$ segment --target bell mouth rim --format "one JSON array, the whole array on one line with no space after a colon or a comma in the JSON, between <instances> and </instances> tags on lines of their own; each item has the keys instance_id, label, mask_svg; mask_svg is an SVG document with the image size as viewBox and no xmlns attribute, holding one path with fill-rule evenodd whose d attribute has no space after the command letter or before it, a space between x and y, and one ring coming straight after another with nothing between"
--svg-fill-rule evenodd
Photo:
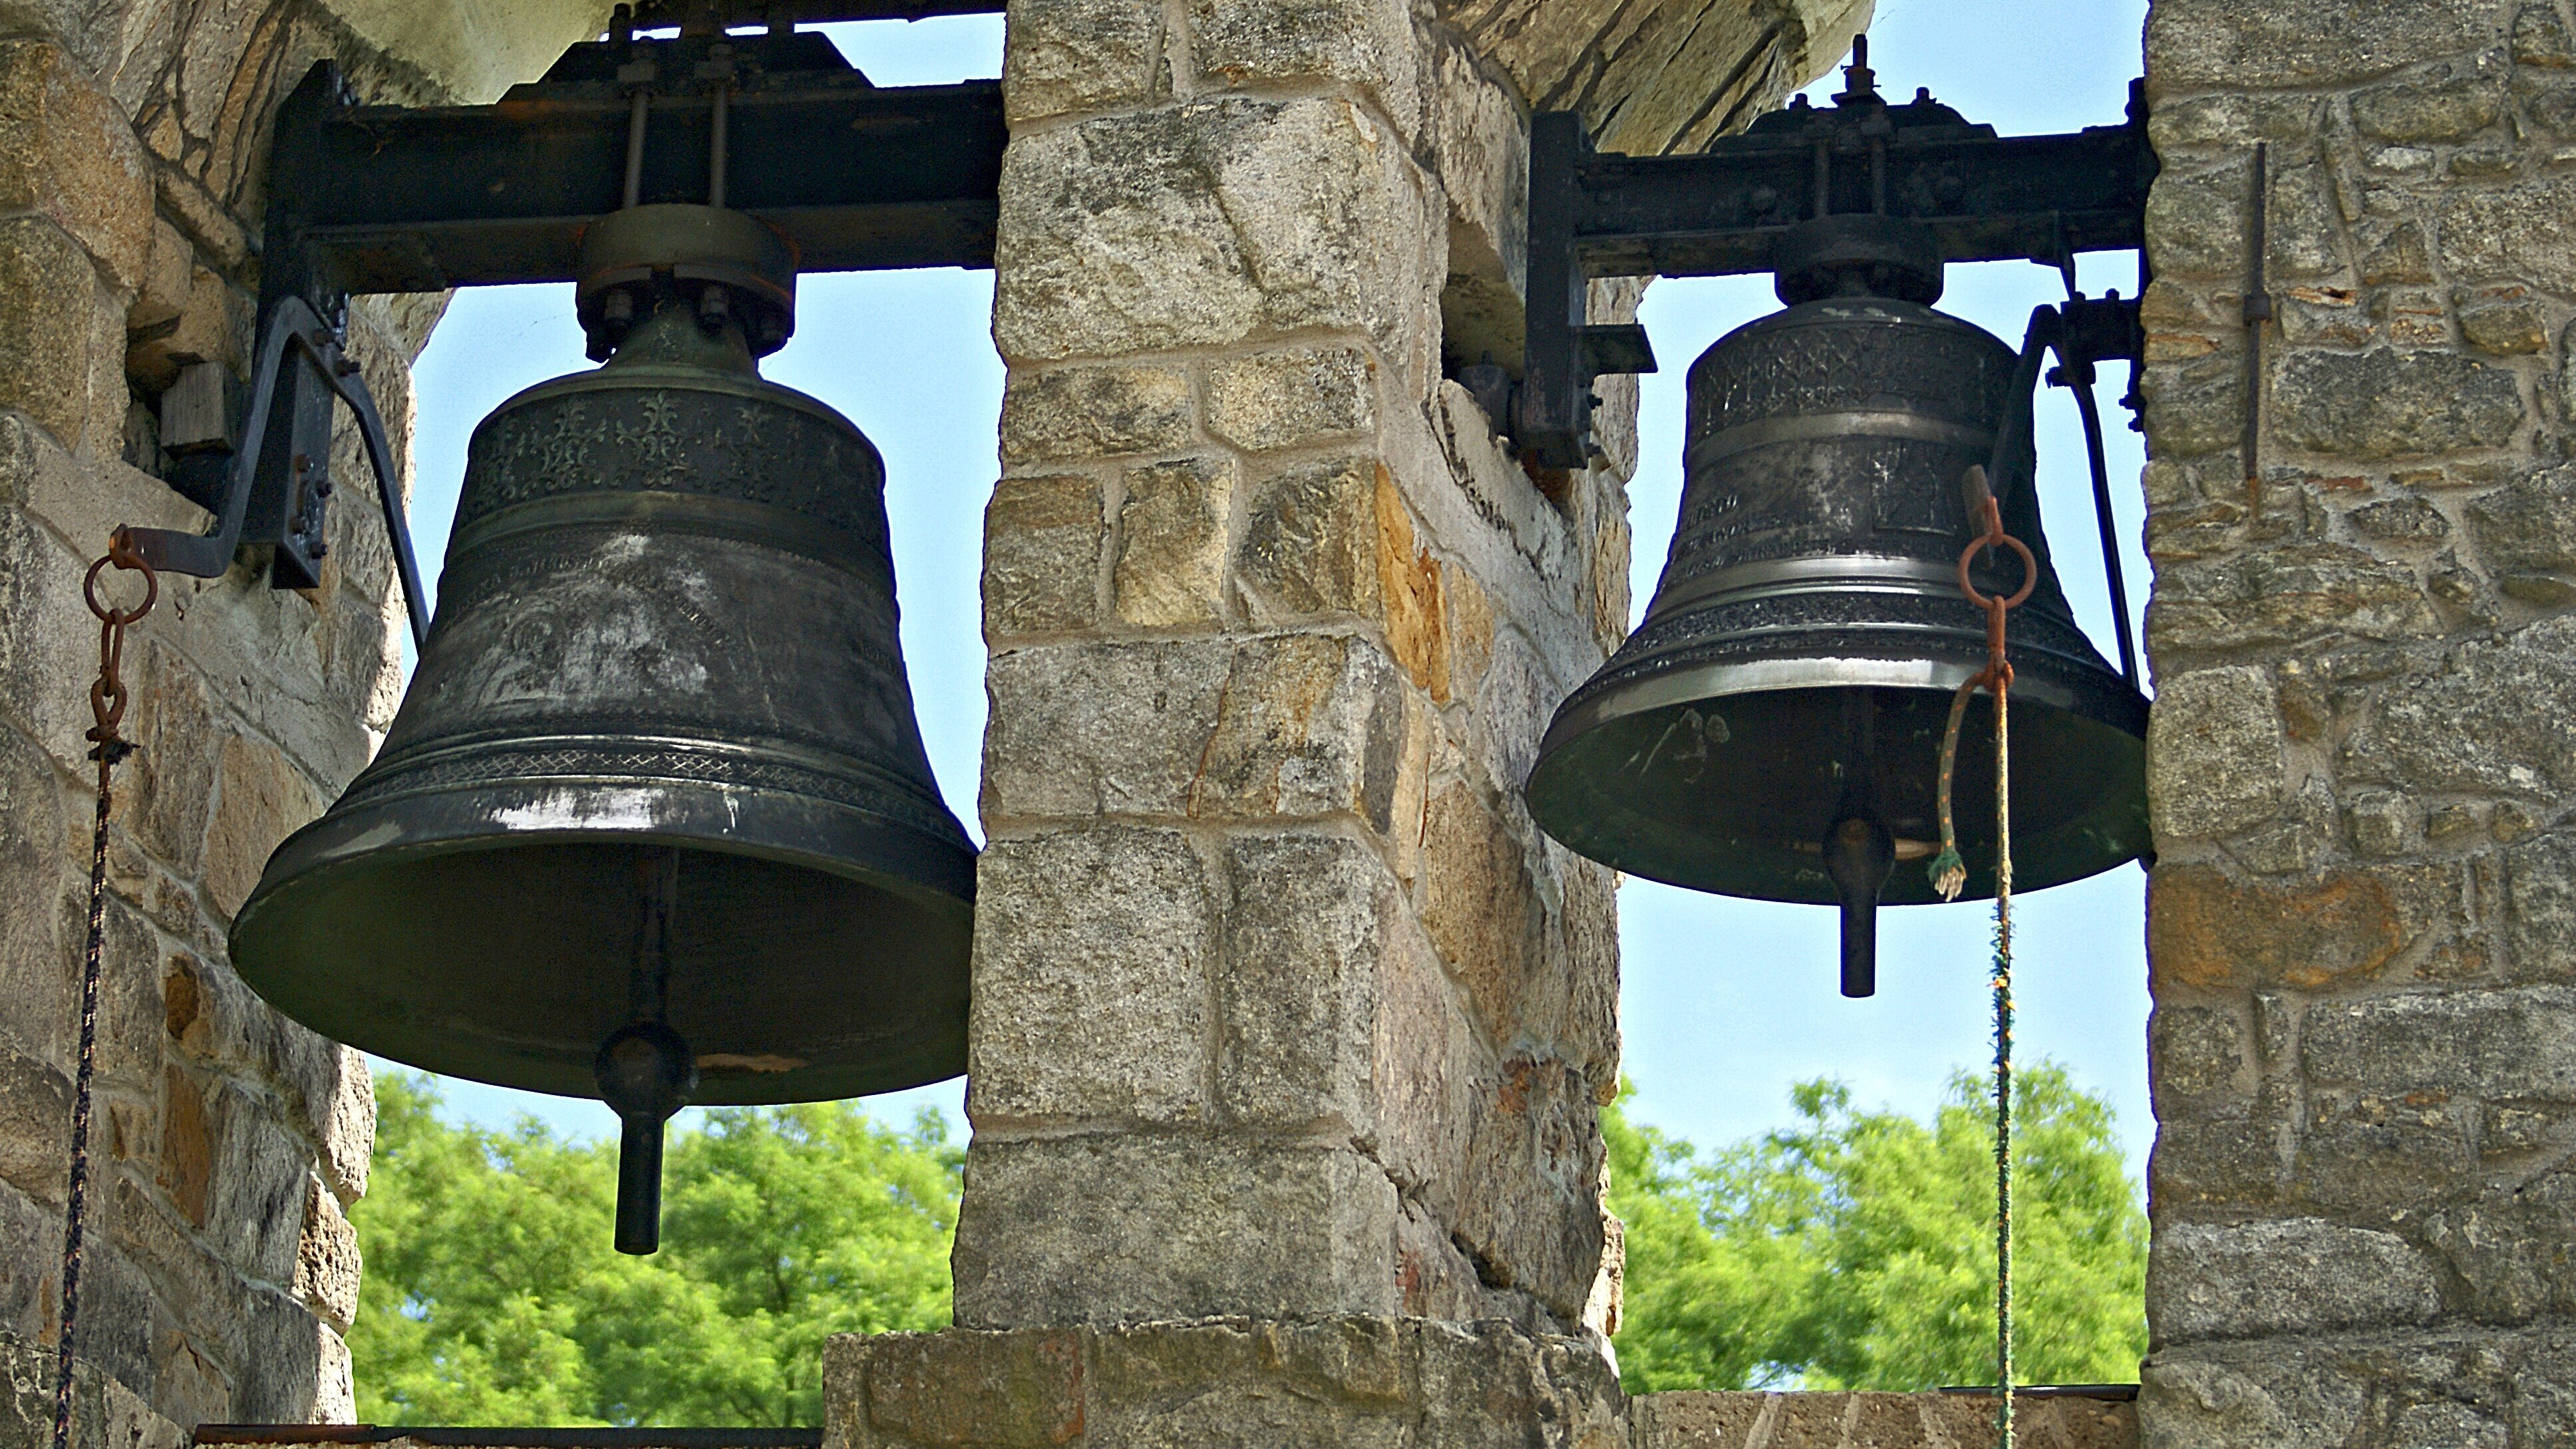
<instances>
[{"instance_id":1,"label":"bell mouth rim","mask_svg":"<svg viewBox=\"0 0 2576 1449\"><path fill-rule=\"evenodd\" d=\"M327 901L330 889L352 875L547 845L669 846L809 870L884 893L963 940L971 938L974 915L975 848L965 844L959 889L946 889L850 854L827 855L818 847L832 838L818 829L807 832L817 848L686 833L674 819L655 827L620 829L600 822L504 832L430 834L407 841L384 840L384 808L398 802L416 805L424 792L404 792L321 817L281 843L227 931L228 954L248 985L267 1000L273 987L308 1001L312 968L295 968L283 940L264 946L260 937L293 930L292 919L265 921L267 913L300 897ZM692 1106L762 1105L872 1095L948 1079L963 1072L962 1059L946 1055L945 1037L935 1032L916 1040L890 1073L882 1065L835 1063L704 1076ZM475 1069L476 1053L425 1061L405 1033L374 1030L352 1018L306 1022L313 1030L409 1066L501 1086L575 1098L593 1098L586 1055L521 1072ZM729 792L703 783L629 779L548 780L564 786L628 784L706 798ZM870 815L869 821L921 838L914 828ZM442 793L491 793L468 786ZM776 793L736 789L738 796Z\"/></svg>"}]
</instances>

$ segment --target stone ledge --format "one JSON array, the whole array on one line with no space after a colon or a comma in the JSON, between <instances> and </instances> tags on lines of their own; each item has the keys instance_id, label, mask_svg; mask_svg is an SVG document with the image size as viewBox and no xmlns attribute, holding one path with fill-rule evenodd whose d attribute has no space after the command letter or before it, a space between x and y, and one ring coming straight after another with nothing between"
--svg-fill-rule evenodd
<instances>
[{"instance_id":1,"label":"stone ledge","mask_svg":"<svg viewBox=\"0 0 2576 1449\"><path fill-rule=\"evenodd\" d=\"M825 1346L826 1443L834 1449L1049 1449L1059 1446L1246 1444L1442 1449L1508 1444L1523 1449L1621 1449L1626 1439L1625 1403L1609 1365L1590 1343L1570 1338L1530 1336L1502 1322L1462 1324L1412 1318L1347 1316L1288 1321L1224 1318L1085 1329L971 1330L836 1337Z\"/></svg>"},{"instance_id":2,"label":"stone ledge","mask_svg":"<svg viewBox=\"0 0 2576 1449\"><path fill-rule=\"evenodd\" d=\"M1995 1441L1994 1403L1987 1395L1933 1392L1674 1392L1641 1395L1631 1402L1630 1449L1917 1449L1988 1449ZM2137 1449L2139 1436L2135 1401L2045 1390L2015 1396L2016 1443L2024 1449Z\"/></svg>"}]
</instances>

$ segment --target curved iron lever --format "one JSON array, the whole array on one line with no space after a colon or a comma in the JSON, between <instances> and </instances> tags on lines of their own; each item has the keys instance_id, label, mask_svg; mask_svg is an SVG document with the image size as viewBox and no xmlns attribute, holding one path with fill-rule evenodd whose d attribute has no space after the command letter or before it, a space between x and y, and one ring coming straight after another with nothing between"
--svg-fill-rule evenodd
<instances>
[{"instance_id":1,"label":"curved iron lever","mask_svg":"<svg viewBox=\"0 0 2576 1449\"><path fill-rule=\"evenodd\" d=\"M117 535L156 570L214 579L228 571L240 541L280 375L290 347L307 357L327 386L350 407L358 422L374 475L414 642L424 644L429 625L416 559L384 424L354 362L345 358L338 339L310 304L294 296L276 302L259 346L241 445L231 461L213 528L201 534L158 528L121 527Z\"/></svg>"}]
</instances>

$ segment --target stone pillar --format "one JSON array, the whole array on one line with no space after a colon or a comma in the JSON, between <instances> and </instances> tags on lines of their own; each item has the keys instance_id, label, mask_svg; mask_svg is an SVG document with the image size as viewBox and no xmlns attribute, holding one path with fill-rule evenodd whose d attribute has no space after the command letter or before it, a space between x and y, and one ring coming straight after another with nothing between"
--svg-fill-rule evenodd
<instances>
[{"instance_id":1,"label":"stone pillar","mask_svg":"<svg viewBox=\"0 0 2576 1449\"><path fill-rule=\"evenodd\" d=\"M1514 102L1466 62L1447 67L1400 0L1297 6L1046 0L1013 9L1005 77L1014 136L1003 175L995 334L1010 371L1001 430L1005 471L989 515L985 629L992 647L969 1106L975 1127L956 1253L958 1322L984 1328L1214 1316L1414 1313L1575 1329L1600 1277L1603 1237L1596 1105L1616 1089L1615 954L1609 877L1541 840L1516 794L1544 710L1598 661L1625 621L1621 468L1541 482L1508 462L1466 394L1441 380L1441 311L1453 229L1476 221L1443 190L1441 160L1481 146L1497 179L1520 167Z\"/></svg>"},{"instance_id":2,"label":"stone pillar","mask_svg":"<svg viewBox=\"0 0 2576 1449\"><path fill-rule=\"evenodd\" d=\"M1741 119L1836 56L1865 5L1790 5L1754 25L1723 4L1455 6L1436 20L1401 1L1023 0L1011 9L1004 82L1013 137L1001 184L995 337L1008 366L1000 482L988 518L984 626L992 649L968 1112L974 1123L955 1259L959 1324L993 1329L1235 1315L1395 1314L1510 1321L1536 1333L1600 1333L1616 1306L1596 1109L1617 1090L1615 921L1610 874L1555 847L1530 824L1518 792L1549 711L1623 635L1627 611L1624 479L1633 463L1633 382L1603 379L1602 460L1574 476L1522 468L1443 366L1516 356L1529 100L1582 109L1632 150L1665 150ZM1630 316L1637 290L1601 288L1599 318Z\"/></svg>"},{"instance_id":3,"label":"stone pillar","mask_svg":"<svg viewBox=\"0 0 2576 1449\"><path fill-rule=\"evenodd\" d=\"M97 626L81 601L82 573L120 523L198 529L207 517L161 482L155 400L184 364L210 361L241 377L256 290L260 160L273 103L317 59L336 56L368 94L420 103L541 64L594 21L587 5L523 5L455 45L457 24L365 0L345 7L0 6L0 903L0 1420L0 1440L39 1443L50 1427L68 1131L92 812L86 693L97 669ZM365 1189L374 1110L363 1059L282 1019L246 991L223 959L224 931L276 841L319 809L366 760L393 711L401 608L363 454L345 427L332 463L340 484L322 587L281 593L247 565L220 580L163 579L160 607L130 635L124 673L134 695L126 731L142 751L117 773L80 1338L85 1442L173 1446L199 1421L353 1418L346 1330L356 1309L359 1253L342 1209ZM405 454L410 410L407 367L438 311L434 299L375 299L355 307L349 344Z\"/></svg>"},{"instance_id":4,"label":"stone pillar","mask_svg":"<svg viewBox=\"0 0 2576 1449\"><path fill-rule=\"evenodd\" d=\"M2576 1419L2576 1170L2576 840L2568 815L2576 793L2576 472L2569 468L2576 274L2566 159L2576 154L2576 18L2553 0L2334 5L2158 0L2146 38L2153 136L2166 165L2149 206L2148 548L2157 572L2147 640L2160 685L2149 749L2159 859L2151 894L2152 1083L2160 1130L2152 1165L2151 1355L2140 1413L2147 1444L2561 1444ZM2258 467L2243 457L2249 216L2263 205L2277 321L2266 331ZM2248 194L2256 142L2269 143L2269 196Z\"/></svg>"}]
</instances>

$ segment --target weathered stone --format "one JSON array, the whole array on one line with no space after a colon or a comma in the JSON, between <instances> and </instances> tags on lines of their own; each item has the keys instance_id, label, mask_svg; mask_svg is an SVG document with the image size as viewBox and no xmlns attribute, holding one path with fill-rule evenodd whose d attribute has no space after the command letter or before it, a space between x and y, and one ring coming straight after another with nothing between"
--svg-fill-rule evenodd
<instances>
[{"instance_id":1,"label":"weathered stone","mask_svg":"<svg viewBox=\"0 0 2576 1449\"><path fill-rule=\"evenodd\" d=\"M1407 707L1404 678L1372 643L1347 636L1289 635L1247 639L1238 648L1205 750L1192 759L1198 770L1189 787L1188 812L1199 819L1245 819L1353 814L1382 834L1390 830L1410 751L1407 736L1416 718Z\"/></svg>"},{"instance_id":2,"label":"weathered stone","mask_svg":"<svg viewBox=\"0 0 2576 1449\"><path fill-rule=\"evenodd\" d=\"M1165 49L1165 8L1152 0L1015 0L1009 13L1010 39L1004 50L1002 77L1007 117L1016 127L1055 117L1146 101L1169 89L1168 78L1160 75Z\"/></svg>"},{"instance_id":3,"label":"weathered stone","mask_svg":"<svg viewBox=\"0 0 2576 1449\"><path fill-rule=\"evenodd\" d=\"M2450 277L2456 283L2510 282L2562 290L2576 283L2576 259L2547 228L2576 200L2576 178L2553 175L2541 179L2506 186L2449 188L2444 192L2439 227L2441 258Z\"/></svg>"},{"instance_id":4,"label":"weathered stone","mask_svg":"<svg viewBox=\"0 0 2576 1449\"><path fill-rule=\"evenodd\" d=\"M1179 833L1112 826L990 844L979 861L974 994L970 1030L971 1114L982 1129L1030 1120L1189 1122L1206 1114L1208 1003L1216 926L1208 869Z\"/></svg>"},{"instance_id":5,"label":"weathered stone","mask_svg":"<svg viewBox=\"0 0 2576 1449\"><path fill-rule=\"evenodd\" d=\"M42 217L24 216L0 222L0 405L25 410L65 449L78 450L86 439L91 412L95 365L91 301L97 283L89 259L72 237Z\"/></svg>"},{"instance_id":6,"label":"weathered stone","mask_svg":"<svg viewBox=\"0 0 2576 1449\"><path fill-rule=\"evenodd\" d=\"M844 1442L1000 1449L1053 1449L1079 1438L1085 1427L1082 1343L1077 1335L1062 1331L977 1332L963 1329L934 1333L890 1333L864 1338L841 1336L826 1341L826 1397Z\"/></svg>"},{"instance_id":7,"label":"weathered stone","mask_svg":"<svg viewBox=\"0 0 2576 1449\"><path fill-rule=\"evenodd\" d=\"M1562 1322L1577 1322L1595 1279L1604 1245L1600 1201L1603 1149L1591 1087L1561 1059L1515 1055L1507 1058L1477 1099L1469 1130L1465 1184L1512 1183L1512 1197L1470 1189L1459 1204L1450 1228L1489 1286L1524 1289Z\"/></svg>"},{"instance_id":8,"label":"weathered stone","mask_svg":"<svg viewBox=\"0 0 2576 1449\"><path fill-rule=\"evenodd\" d=\"M0 1048L0 1180L36 1202L58 1207L64 1199L67 1179L67 1147L72 1098L71 1082L65 1073L49 1064L6 1048Z\"/></svg>"},{"instance_id":9,"label":"weathered stone","mask_svg":"<svg viewBox=\"0 0 2576 1449\"><path fill-rule=\"evenodd\" d=\"M2538 794L2576 787L2576 741L2564 728L2576 701L2576 619L2545 618L2503 637L2467 641L2448 650L2438 664L2411 675L2385 690L2376 714L2363 722L2346 744L2343 763L2348 777L2428 792ZM2536 548L2556 548L2543 537Z\"/></svg>"},{"instance_id":10,"label":"weathered stone","mask_svg":"<svg viewBox=\"0 0 2576 1449\"><path fill-rule=\"evenodd\" d=\"M2343 545L2304 542L2248 554L2177 563L2160 571L2148 617L2149 653L2169 659L2181 653L2328 640L2339 634L2380 640L2422 637L2438 631L2438 622L2412 569Z\"/></svg>"},{"instance_id":11,"label":"weathered stone","mask_svg":"<svg viewBox=\"0 0 2576 1449\"><path fill-rule=\"evenodd\" d=\"M1016 361L1229 344L1307 327L1366 332L1392 347L1435 307L1440 268L1421 266L1423 248L1396 238L1437 238L1406 154L1368 114L1340 100L1227 97L1142 115L1101 118L1019 139L1006 154L997 248L996 339L1005 357Z\"/></svg>"},{"instance_id":12,"label":"weathered stone","mask_svg":"<svg viewBox=\"0 0 2576 1449\"><path fill-rule=\"evenodd\" d=\"M1192 409L1188 377L1174 368L1137 365L1113 367L1014 368L1005 388L1001 455L1011 465L1072 461L1129 454L1165 452L1186 446L1190 436Z\"/></svg>"},{"instance_id":13,"label":"weathered stone","mask_svg":"<svg viewBox=\"0 0 2576 1449\"><path fill-rule=\"evenodd\" d=\"M297 1250L292 1289L296 1296L338 1331L346 1334L357 1314L361 1271L359 1242L336 1197L316 1178L308 1178L303 1226Z\"/></svg>"},{"instance_id":14,"label":"weathered stone","mask_svg":"<svg viewBox=\"0 0 2576 1449\"><path fill-rule=\"evenodd\" d=\"M2280 983L2306 989L2372 979L2420 939L2428 924L2415 897L2427 888L2407 876L2352 873L2298 885L2238 884L2208 865L2161 866L2153 877L2149 931L2149 960L2160 997L2175 990L2215 991L2248 984Z\"/></svg>"},{"instance_id":15,"label":"weathered stone","mask_svg":"<svg viewBox=\"0 0 2576 1449\"><path fill-rule=\"evenodd\" d=\"M2236 1011L2231 1008L2163 1005L2152 1014L2149 1025L2150 1080L2153 1084L2160 1120L2178 1116L2221 1117L2243 1116L2250 1098L2244 1076L2249 1058L2245 1029Z\"/></svg>"},{"instance_id":16,"label":"weathered stone","mask_svg":"<svg viewBox=\"0 0 2576 1449\"><path fill-rule=\"evenodd\" d=\"M2513 845L2504 852L2505 902L2505 939L2510 979L2527 982L2576 982L2576 840L2553 833Z\"/></svg>"},{"instance_id":17,"label":"weathered stone","mask_svg":"<svg viewBox=\"0 0 2576 1449\"><path fill-rule=\"evenodd\" d=\"M1280 1317L1392 1310L1395 1298L1391 1253L1395 1198L1382 1169L1345 1148L1268 1144L1212 1134L1063 1136L1018 1142L978 1138L971 1144L954 1255L957 1318L962 1327L1097 1324L1255 1312Z\"/></svg>"},{"instance_id":18,"label":"weathered stone","mask_svg":"<svg viewBox=\"0 0 2576 1449\"><path fill-rule=\"evenodd\" d=\"M1095 624L1099 616L1100 555L1106 536L1102 490L1096 478L1085 475L1004 476L997 484L986 512L982 593L984 629L988 641L1083 630Z\"/></svg>"},{"instance_id":19,"label":"weathered stone","mask_svg":"<svg viewBox=\"0 0 2576 1449\"><path fill-rule=\"evenodd\" d=\"M2564 20L2547 0L2535 0L2520 7L2514 18L2511 34L2512 57L2517 64L2557 69L2576 65L2576 45L2572 45Z\"/></svg>"},{"instance_id":20,"label":"weathered stone","mask_svg":"<svg viewBox=\"0 0 2576 1449\"><path fill-rule=\"evenodd\" d=\"M2164 0L2150 12L2146 42L2151 107L2166 93L2194 90L2334 85L2371 79L2422 59L2472 53L2497 41L2501 18L2494 3L2389 7L2370 5L2320 12L2294 7L2243 6L2222 0Z\"/></svg>"},{"instance_id":21,"label":"weathered stone","mask_svg":"<svg viewBox=\"0 0 2576 1449\"><path fill-rule=\"evenodd\" d=\"M2502 76L2467 75L2429 83L2407 82L2364 89L2353 93L2350 103L2354 124L2365 135L2397 142L2458 142L2494 123L2502 111L2503 93Z\"/></svg>"},{"instance_id":22,"label":"weathered stone","mask_svg":"<svg viewBox=\"0 0 2576 1449\"><path fill-rule=\"evenodd\" d=\"M2383 499L2354 510L2349 516L2355 529L2371 538L2401 542L2431 542L2447 537L2451 531L2450 523L2437 507L2419 498Z\"/></svg>"},{"instance_id":23,"label":"weathered stone","mask_svg":"<svg viewBox=\"0 0 2576 1449\"><path fill-rule=\"evenodd\" d=\"M2358 459L2380 459L2499 446L2510 440L2525 411L2513 373L2449 353L2381 349L2357 355L2299 351L2283 361L2272 390L2272 426L2290 443L2321 454Z\"/></svg>"},{"instance_id":24,"label":"weathered stone","mask_svg":"<svg viewBox=\"0 0 2576 1449\"><path fill-rule=\"evenodd\" d=\"M1451 784L1428 800L1423 831L1423 924L1495 1042L1512 1042L1521 1036L1528 992L1544 946L1545 917L1523 844L1479 803L1465 784Z\"/></svg>"},{"instance_id":25,"label":"weathered stone","mask_svg":"<svg viewBox=\"0 0 2576 1449\"><path fill-rule=\"evenodd\" d=\"M2164 1344L2281 1334L2377 1329L2427 1323L2439 1315L2441 1305L2435 1271L2422 1253L2394 1234L2311 1219L2289 1219L2224 1226L2183 1223L2165 1226L2156 1237L2148 1275L2149 1312Z\"/></svg>"},{"instance_id":26,"label":"weathered stone","mask_svg":"<svg viewBox=\"0 0 2576 1449\"><path fill-rule=\"evenodd\" d=\"M2158 278L2233 278L2243 272L2248 248L2247 230L2251 209L2251 174L2249 162L2233 159L2205 169L2171 170L2160 176L2150 193L2145 217L2148 246Z\"/></svg>"},{"instance_id":27,"label":"weathered stone","mask_svg":"<svg viewBox=\"0 0 2576 1449\"><path fill-rule=\"evenodd\" d=\"M2576 466L2562 466L2534 471L2507 487L2472 500L2467 507L2469 528L2484 562L2497 571L2576 574L2576 512Z\"/></svg>"},{"instance_id":28,"label":"weathered stone","mask_svg":"<svg viewBox=\"0 0 2576 1449\"><path fill-rule=\"evenodd\" d=\"M1201 74L1216 85L1254 87L1320 81L1347 86L1386 115L1398 134L1410 139L1420 128L1424 97L1412 17L1403 0L1303 0L1299 3L1251 5L1190 0L1192 52Z\"/></svg>"},{"instance_id":29,"label":"weathered stone","mask_svg":"<svg viewBox=\"0 0 2576 1449\"><path fill-rule=\"evenodd\" d=\"M1172 1449L1211 1443L1260 1443L1306 1446L1348 1445L1355 1449L1401 1449L1410 1442L1409 1326L1392 1320L1344 1317L1309 1323L1231 1320L1106 1330L1094 1337L1085 1389L1085 1430L1098 1442Z\"/></svg>"},{"instance_id":30,"label":"weathered stone","mask_svg":"<svg viewBox=\"0 0 2576 1449\"><path fill-rule=\"evenodd\" d=\"M1223 593L1234 466L1224 458L1192 458L1125 470L1114 576L1116 611L1121 622L1148 627L1181 627L1219 623L1224 611Z\"/></svg>"},{"instance_id":31,"label":"weathered stone","mask_svg":"<svg viewBox=\"0 0 2576 1449\"><path fill-rule=\"evenodd\" d=\"M2148 794L2159 839L2222 835L2267 821L2278 810L2287 785L2278 693L2270 675L2257 667L2231 667L2196 671L2162 681L2149 729Z\"/></svg>"},{"instance_id":32,"label":"weathered stone","mask_svg":"<svg viewBox=\"0 0 2576 1449\"><path fill-rule=\"evenodd\" d=\"M2407 220L2390 229L2387 234L2363 253L2360 264L2361 279L2366 286L2379 286L2394 283L2428 283L2435 280L2428 248L2420 226Z\"/></svg>"},{"instance_id":33,"label":"weathered stone","mask_svg":"<svg viewBox=\"0 0 2576 1449\"><path fill-rule=\"evenodd\" d=\"M1108 814L1184 816L1224 696L1236 651L1222 640L1077 644L1029 648L995 656L986 680L993 707L985 743L981 810L989 830L1004 820Z\"/></svg>"},{"instance_id":34,"label":"weathered stone","mask_svg":"<svg viewBox=\"0 0 2576 1449\"><path fill-rule=\"evenodd\" d=\"M228 919L238 911L256 884L270 854L285 837L320 814L324 803L310 782L273 744L237 733L227 738L222 745L216 805L206 841L205 885L216 908Z\"/></svg>"},{"instance_id":35,"label":"weathered stone","mask_svg":"<svg viewBox=\"0 0 2576 1449\"><path fill-rule=\"evenodd\" d=\"M2301 1061L2312 1084L2338 1083L2392 1097L2418 1092L2576 1102L2576 997L2565 987L2540 986L2500 990L2459 990L2411 993L2356 1002L2312 1005L2302 1026Z\"/></svg>"},{"instance_id":36,"label":"weathered stone","mask_svg":"<svg viewBox=\"0 0 2576 1449\"><path fill-rule=\"evenodd\" d=\"M2503 302L2461 309L2458 320L2464 337L2474 347L2497 355L2521 355L2540 352L2548 345L2548 316L2538 305L2527 302Z\"/></svg>"},{"instance_id":37,"label":"weathered stone","mask_svg":"<svg viewBox=\"0 0 2576 1449\"><path fill-rule=\"evenodd\" d=\"M1324 1130L1343 1137L1372 1138L1378 1121L1373 1079L1379 963L1391 915L1400 907L1396 885L1382 858L1369 847L1341 835L1241 835L1226 841L1224 864L1229 900L1222 928L1222 968L1216 972L1218 1004L1217 1097L1230 1119L1262 1131Z\"/></svg>"},{"instance_id":38,"label":"weathered stone","mask_svg":"<svg viewBox=\"0 0 2576 1449\"><path fill-rule=\"evenodd\" d=\"M2346 826L2355 850L2362 855L2385 858L2401 855L2414 845L2418 813L2404 796L2378 792L2369 792L2356 796L2345 810Z\"/></svg>"},{"instance_id":39,"label":"weathered stone","mask_svg":"<svg viewBox=\"0 0 2576 1449\"><path fill-rule=\"evenodd\" d=\"M2576 1312L2576 1266L2565 1249L2571 1233L2576 1233L2576 1177L2561 1169L2506 1187L2491 1187L2466 1202L2443 1205L2426 1222L2426 1241L2468 1288L2470 1315L2488 1323L2514 1324Z\"/></svg>"},{"instance_id":40,"label":"weathered stone","mask_svg":"<svg viewBox=\"0 0 2576 1449\"><path fill-rule=\"evenodd\" d=\"M1301 348L1262 353L1212 364L1208 376L1208 429L1251 453L1294 448L1363 436L1375 427L1375 366L1366 353L1355 348Z\"/></svg>"},{"instance_id":41,"label":"weathered stone","mask_svg":"<svg viewBox=\"0 0 2576 1449\"><path fill-rule=\"evenodd\" d=\"M202 866L222 744L202 679L165 645L145 640L142 648L129 654L128 672L135 681L129 734L139 747L125 785L134 803L129 825L143 847L179 873L194 876Z\"/></svg>"},{"instance_id":42,"label":"weathered stone","mask_svg":"<svg viewBox=\"0 0 2576 1449\"><path fill-rule=\"evenodd\" d=\"M1249 492L1246 526L1236 556L1236 572L1261 615L1281 621L1331 614L1375 615L1384 599L1378 572L1377 465L1368 459L1352 458L1296 467L1253 484Z\"/></svg>"},{"instance_id":43,"label":"weathered stone","mask_svg":"<svg viewBox=\"0 0 2576 1449\"><path fill-rule=\"evenodd\" d=\"M64 51L42 40L19 40L0 45L0 212L34 211L51 219L79 242L113 286L130 289L139 283L152 240L152 189L132 127L113 98L95 87Z\"/></svg>"}]
</instances>

